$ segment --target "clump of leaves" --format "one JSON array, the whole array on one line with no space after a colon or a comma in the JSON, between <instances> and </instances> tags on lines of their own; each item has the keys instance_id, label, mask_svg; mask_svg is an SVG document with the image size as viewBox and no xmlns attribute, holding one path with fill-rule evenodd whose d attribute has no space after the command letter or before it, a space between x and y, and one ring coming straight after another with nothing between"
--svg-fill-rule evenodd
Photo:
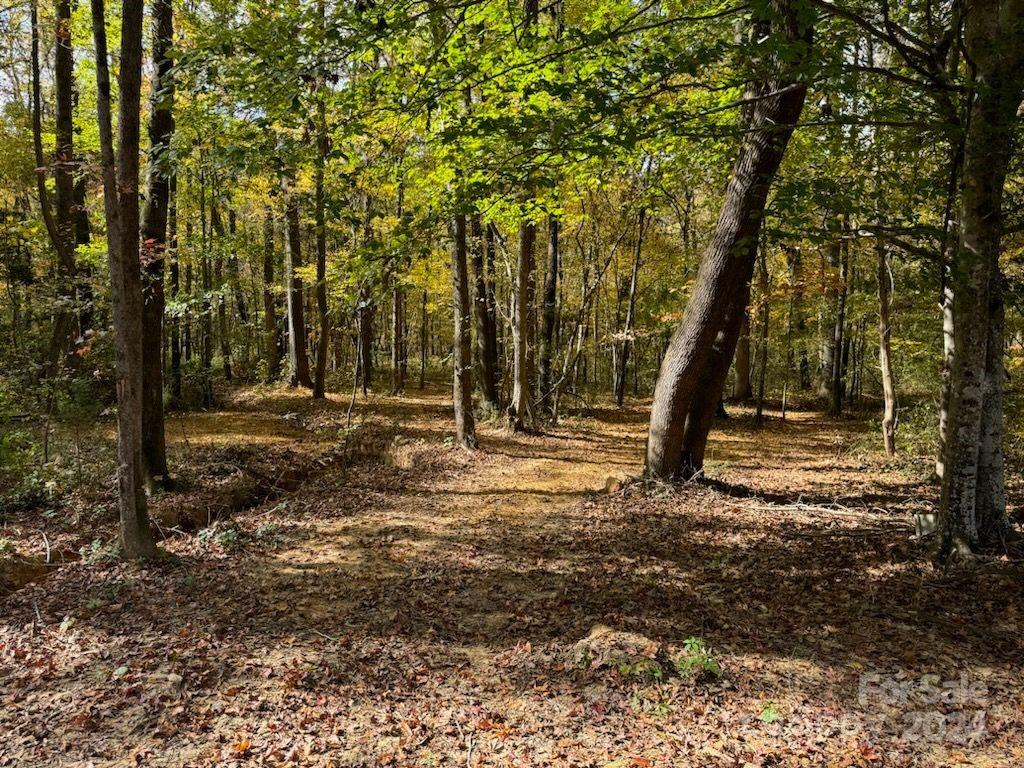
<instances>
[{"instance_id":1,"label":"clump of leaves","mask_svg":"<svg viewBox=\"0 0 1024 768\"><path fill-rule=\"evenodd\" d=\"M779 716L778 712L773 701L767 701L763 703L759 717L762 722L769 724L776 722Z\"/></svg>"},{"instance_id":2,"label":"clump of leaves","mask_svg":"<svg viewBox=\"0 0 1024 768\"><path fill-rule=\"evenodd\" d=\"M10 493L0 496L0 515L5 517L12 514L30 512L38 509L52 506L56 501L56 487L54 483L46 478L40 471L36 470L26 474Z\"/></svg>"},{"instance_id":3,"label":"clump of leaves","mask_svg":"<svg viewBox=\"0 0 1024 768\"><path fill-rule=\"evenodd\" d=\"M612 659L609 664L627 681L650 682L660 682L665 676L665 670L656 658L650 659L643 658L635 660Z\"/></svg>"},{"instance_id":4,"label":"clump of leaves","mask_svg":"<svg viewBox=\"0 0 1024 768\"><path fill-rule=\"evenodd\" d=\"M94 539L87 545L82 546L78 551L83 561L90 564L96 564L114 561L118 559L118 552L119 548L116 541L104 542L99 539Z\"/></svg>"},{"instance_id":5,"label":"clump of leaves","mask_svg":"<svg viewBox=\"0 0 1024 768\"><path fill-rule=\"evenodd\" d=\"M241 547L243 542L243 533L233 524L225 524L218 521L212 525L199 531L197 537L198 544L205 548L218 547L224 551L232 551Z\"/></svg>"},{"instance_id":6,"label":"clump of leaves","mask_svg":"<svg viewBox=\"0 0 1024 768\"><path fill-rule=\"evenodd\" d=\"M690 678L696 681L711 679L717 679L722 673L720 664L713 656L703 639L695 637L690 637L684 643L683 653L676 657L673 662L676 672L681 676Z\"/></svg>"}]
</instances>

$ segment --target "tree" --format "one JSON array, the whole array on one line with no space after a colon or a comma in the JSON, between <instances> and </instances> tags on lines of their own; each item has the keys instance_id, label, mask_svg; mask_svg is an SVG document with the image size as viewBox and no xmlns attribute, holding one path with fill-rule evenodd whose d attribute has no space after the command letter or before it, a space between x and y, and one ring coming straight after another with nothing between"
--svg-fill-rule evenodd
<instances>
[{"instance_id":1,"label":"tree","mask_svg":"<svg viewBox=\"0 0 1024 768\"><path fill-rule=\"evenodd\" d=\"M692 443L702 457L712 410L717 405L728 366L733 357L742 316L745 312L764 210L770 187L803 106L807 87L798 74L813 32L796 3L783 0L772 4L763 17L755 18L755 35L769 34L776 45L786 45L787 57L769 56L769 65L773 71L751 85L747 98L744 137L711 242L704 254L690 301L663 359L654 394L647 447L646 472L652 477L668 479L700 470L699 462L684 466L684 445L688 421L691 425ZM709 391L709 383L714 381L717 391ZM703 384L703 393L695 399L694 395Z\"/></svg>"},{"instance_id":2,"label":"tree","mask_svg":"<svg viewBox=\"0 0 1024 768\"><path fill-rule=\"evenodd\" d=\"M940 513L938 555L944 558L955 552L964 556L1002 541L1007 529L1006 504L1002 448L1004 368L1003 363L1003 290L999 260L1003 215L1003 190L1013 151L1016 114L1024 92L1024 48L1018 44L1024 34L1024 3L1019 0L980 0L972 5L965 21L964 43L966 56L972 67L974 98L965 132L960 214L960 234L952 266L954 334L948 422Z\"/></svg>"},{"instance_id":3,"label":"tree","mask_svg":"<svg viewBox=\"0 0 1024 768\"><path fill-rule=\"evenodd\" d=\"M301 234L298 197L291 189L291 183L287 176L283 176L281 183L285 201L285 272L287 306L289 373L291 385L306 387L312 389L313 385L309 369L305 320L303 280L299 274L302 265Z\"/></svg>"},{"instance_id":4,"label":"tree","mask_svg":"<svg viewBox=\"0 0 1024 768\"><path fill-rule=\"evenodd\" d=\"M173 43L173 19L172 0L152 0L152 65L151 108L148 132L150 143L149 160L147 173L148 187L141 225L143 282L142 352L143 356L142 427L142 445L145 480L150 492L165 484L169 475L166 455L163 398L163 331L165 307L164 285L168 219L171 186L170 179L170 145L174 130L173 102L174 88L169 51Z\"/></svg>"},{"instance_id":5,"label":"tree","mask_svg":"<svg viewBox=\"0 0 1024 768\"><path fill-rule=\"evenodd\" d=\"M464 448L471 449L478 448L472 404L472 368L471 313L468 284L466 214L459 213L454 216L451 229L452 245L452 273L454 326L453 345L453 401L456 429L456 441Z\"/></svg>"},{"instance_id":6,"label":"tree","mask_svg":"<svg viewBox=\"0 0 1024 768\"><path fill-rule=\"evenodd\" d=\"M154 558L158 551L150 528L144 484L142 452L142 284L139 263L139 196L138 192L143 10L142 0L126 0L122 3L117 150L116 171L111 126L110 93L103 0L91 0L93 32L95 38L99 128L103 169L111 295L114 325L118 410L118 478L121 542L125 555L132 559Z\"/></svg>"}]
</instances>

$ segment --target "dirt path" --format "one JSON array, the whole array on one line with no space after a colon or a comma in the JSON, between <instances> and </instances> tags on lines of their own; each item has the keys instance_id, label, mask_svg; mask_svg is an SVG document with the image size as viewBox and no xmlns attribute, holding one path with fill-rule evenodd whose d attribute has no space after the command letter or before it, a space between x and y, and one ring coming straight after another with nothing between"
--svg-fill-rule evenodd
<instances>
[{"instance_id":1,"label":"dirt path","mask_svg":"<svg viewBox=\"0 0 1024 768\"><path fill-rule=\"evenodd\" d=\"M387 449L312 477L305 485L202 535L168 540L177 561L142 571L111 563L78 563L8 599L0 632L0 726L12 736L0 745L0 766L231 765L415 766L938 765L1015 765L1024 754L1020 667L1021 567L1008 562L973 573L934 573L908 538L907 510L926 502L930 491L848 452L859 428L803 414L759 432L734 418L716 434L708 465L718 480L746 485L757 494L745 499L701 487L606 490L609 480L639 471L645 414L640 408L572 420L546 436L514 436L484 425L481 451L472 456L448 447L449 412L442 394L404 397L376 399L359 410L368 434L387 434ZM942 738L908 739L907 705L863 700L865 673L887 682L970 678L985 700L922 708L943 718ZM658 672L580 664L577 644L600 624L657 647ZM697 680L673 671L690 638L698 638L722 669L722 677ZM950 718L956 711L982 712L986 718L976 743L961 743ZM342 398L299 414L299 422L317 422L344 410ZM294 405L283 398L270 409L286 414Z\"/></svg>"}]
</instances>

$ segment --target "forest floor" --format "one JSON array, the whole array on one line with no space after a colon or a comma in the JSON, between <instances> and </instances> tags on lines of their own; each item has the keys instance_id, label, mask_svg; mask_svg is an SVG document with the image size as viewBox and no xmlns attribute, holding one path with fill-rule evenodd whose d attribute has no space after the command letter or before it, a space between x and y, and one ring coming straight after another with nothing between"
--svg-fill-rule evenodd
<instances>
[{"instance_id":1,"label":"forest floor","mask_svg":"<svg viewBox=\"0 0 1024 768\"><path fill-rule=\"evenodd\" d=\"M640 405L567 419L546 435L515 435L481 424L481 451L469 455L450 446L450 402L440 390L359 402L356 431L345 431L346 397L316 403L285 390L252 390L237 395L226 412L171 418L172 459L191 461L192 479L157 500L171 558L143 569L116 562L98 545L5 597L0 609L0 766L588 766L626 768L665 766L1017 766L1024 762L1024 674L1020 663L1024 625L1024 566L1005 557L943 571L929 564L927 547L912 540L911 512L934 504L935 489L858 450L864 427L803 412L754 430L745 416L719 423L708 454L714 483L668 487L621 481L640 471L647 411ZM47 545L68 553L97 534L65 531ZM233 477L228 501L208 489ZM202 529L213 513L232 516Z\"/></svg>"}]
</instances>

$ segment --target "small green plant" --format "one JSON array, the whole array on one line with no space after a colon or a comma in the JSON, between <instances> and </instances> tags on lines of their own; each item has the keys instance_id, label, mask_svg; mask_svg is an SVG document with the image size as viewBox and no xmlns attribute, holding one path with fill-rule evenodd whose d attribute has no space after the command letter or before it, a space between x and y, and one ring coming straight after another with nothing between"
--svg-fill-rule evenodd
<instances>
[{"instance_id":1,"label":"small green plant","mask_svg":"<svg viewBox=\"0 0 1024 768\"><path fill-rule=\"evenodd\" d=\"M661 682L665 675L665 671L656 659L641 659L630 661L619 659L611 660L611 666L626 680L649 682Z\"/></svg>"},{"instance_id":2,"label":"small green plant","mask_svg":"<svg viewBox=\"0 0 1024 768\"><path fill-rule=\"evenodd\" d=\"M714 657L702 638L690 637L684 643L684 652L674 660L675 669L679 675L695 679L710 678L717 678L721 676L721 668L719 663Z\"/></svg>"},{"instance_id":3,"label":"small green plant","mask_svg":"<svg viewBox=\"0 0 1024 768\"><path fill-rule=\"evenodd\" d=\"M14 554L16 551L16 546L12 540L5 538L0 538L0 556Z\"/></svg>"},{"instance_id":4,"label":"small green plant","mask_svg":"<svg viewBox=\"0 0 1024 768\"><path fill-rule=\"evenodd\" d=\"M199 531L197 537L198 544L206 549L215 545L226 551L231 551L241 547L243 537L241 531L232 524L223 524L216 521L214 524Z\"/></svg>"},{"instance_id":5,"label":"small green plant","mask_svg":"<svg viewBox=\"0 0 1024 768\"><path fill-rule=\"evenodd\" d=\"M117 560L119 548L116 541L108 542L104 542L99 539L94 539L91 543L80 548L79 553L83 561L90 564L97 564Z\"/></svg>"},{"instance_id":6,"label":"small green plant","mask_svg":"<svg viewBox=\"0 0 1024 768\"><path fill-rule=\"evenodd\" d=\"M763 703L759 716L759 719L766 724L771 724L777 721L779 717L778 711L772 701L767 701Z\"/></svg>"}]
</instances>

